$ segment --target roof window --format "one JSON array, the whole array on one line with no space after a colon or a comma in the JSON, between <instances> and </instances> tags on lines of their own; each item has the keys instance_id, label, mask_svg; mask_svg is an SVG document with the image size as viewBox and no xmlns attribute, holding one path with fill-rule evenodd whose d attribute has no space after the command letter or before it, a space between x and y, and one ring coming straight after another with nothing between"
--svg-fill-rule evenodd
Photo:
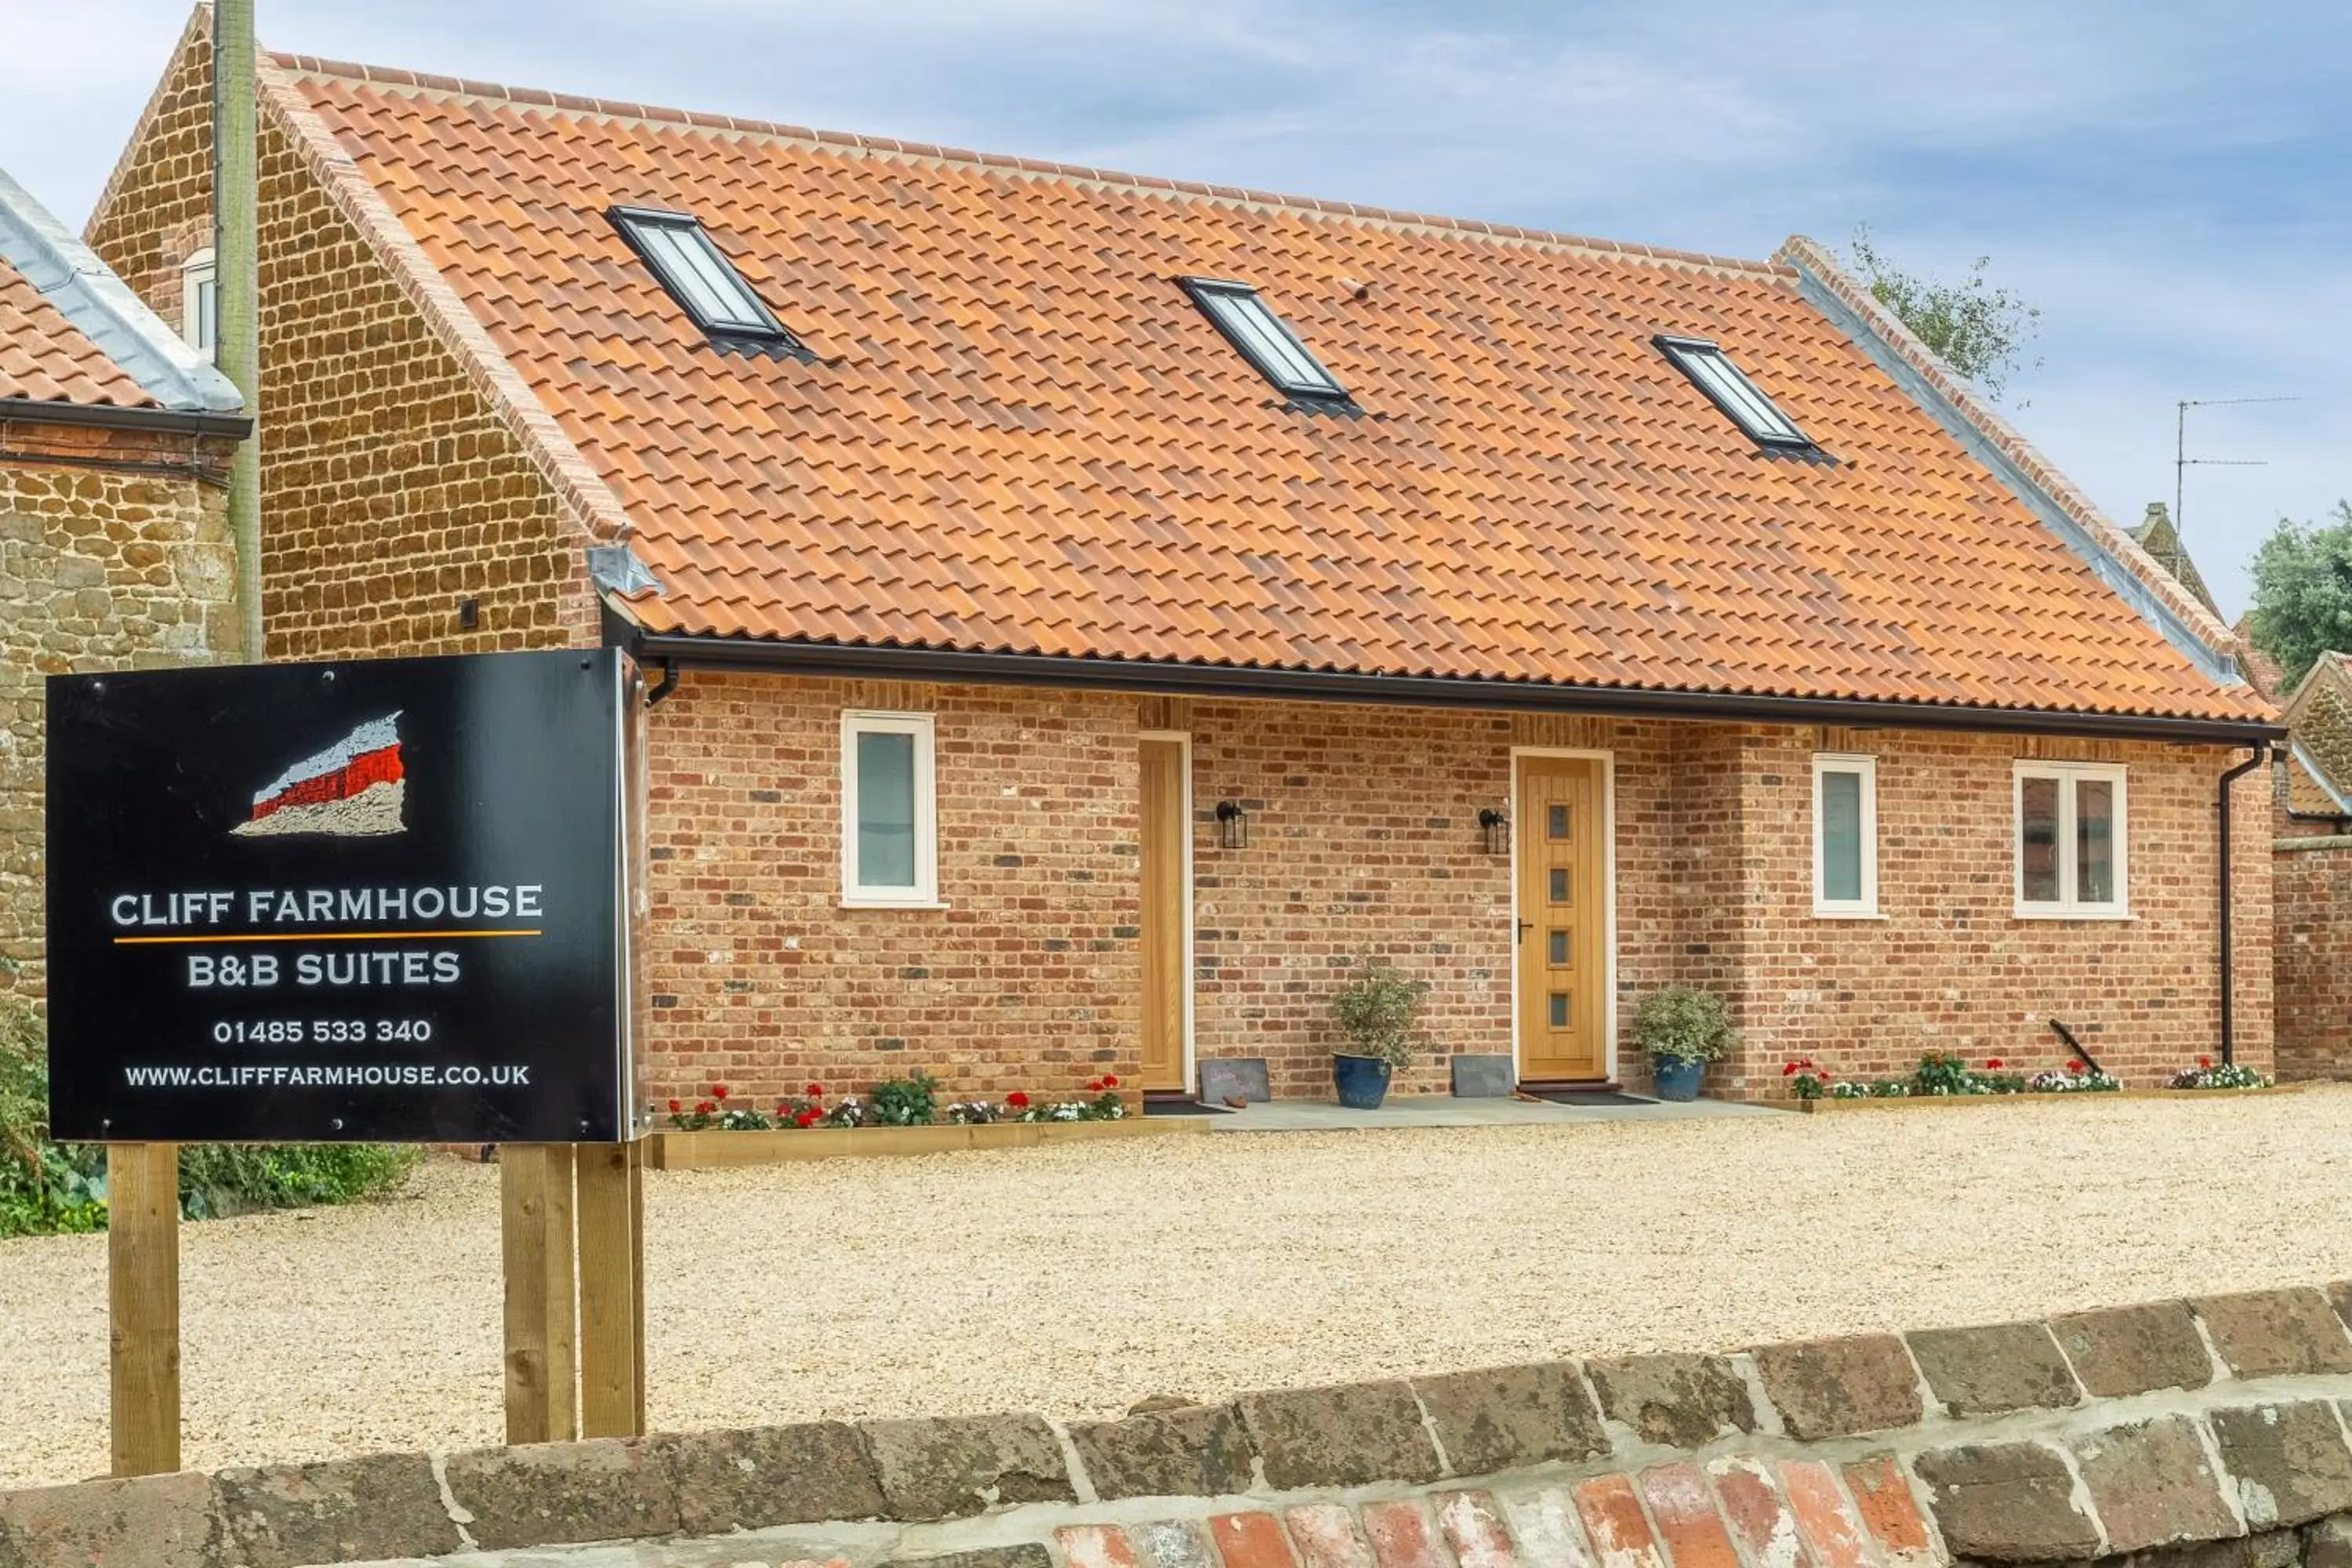
<instances>
[{"instance_id":1,"label":"roof window","mask_svg":"<svg viewBox=\"0 0 2352 1568\"><path fill-rule=\"evenodd\" d=\"M1328 402L1345 402L1348 392L1261 298L1254 286L1243 282L1187 277L1177 280L1213 325L1272 385L1290 397Z\"/></svg>"},{"instance_id":2,"label":"roof window","mask_svg":"<svg viewBox=\"0 0 2352 1568\"><path fill-rule=\"evenodd\" d=\"M773 352L807 359L809 353L761 300L691 214L617 205L607 212L610 220L717 349L742 353Z\"/></svg>"},{"instance_id":3,"label":"roof window","mask_svg":"<svg viewBox=\"0 0 2352 1568\"><path fill-rule=\"evenodd\" d=\"M1802 451L1816 446L1716 344L1706 340L1661 334L1653 339L1656 346L1750 438L1766 448Z\"/></svg>"}]
</instances>

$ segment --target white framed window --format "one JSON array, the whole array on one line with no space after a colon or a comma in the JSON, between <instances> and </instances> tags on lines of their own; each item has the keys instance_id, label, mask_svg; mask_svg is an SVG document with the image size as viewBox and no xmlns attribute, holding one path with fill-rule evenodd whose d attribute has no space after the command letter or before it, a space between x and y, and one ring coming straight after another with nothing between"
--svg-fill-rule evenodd
<instances>
[{"instance_id":1,"label":"white framed window","mask_svg":"<svg viewBox=\"0 0 2352 1568\"><path fill-rule=\"evenodd\" d=\"M2126 767L2116 764L2019 761L2014 769L2015 915L2019 918L2069 919L2127 919L2127 785Z\"/></svg>"},{"instance_id":2,"label":"white framed window","mask_svg":"<svg viewBox=\"0 0 2352 1568\"><path fill-rule=\"evenodd\" d=\"M1875 757L1819 752L1813 758L1813 886L1815 916L1832 918L1877 918L1879 914L1876 873Z\"/></svg>"},{"instance_id":3,"label":"white framed window","mask_svg":"<svg viewBox=\"0 0 2352 1568\"><path fill-rule=\"evenodd\" d=\"M843 902L851 906L927 907L937 905L933 718L928 714L847 710L842 718Z\"/></svg>"},{"instance_id":4,"label":"white framed window","mask_svg":"<svg viewBox=\"0 0 2352 1568\"><path fill-rule=\"evenodd\" d=\"M214 250L208 247L197 251L182 265L183 339L209 358L217 358L219 295Z\"/></svg>"}]
</instances>

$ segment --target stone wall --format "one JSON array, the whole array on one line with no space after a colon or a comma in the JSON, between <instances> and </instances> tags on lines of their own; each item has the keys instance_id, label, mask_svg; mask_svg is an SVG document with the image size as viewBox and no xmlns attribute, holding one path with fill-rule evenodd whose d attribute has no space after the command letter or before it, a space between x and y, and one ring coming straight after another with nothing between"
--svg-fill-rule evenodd
<instances>
[{"instance_id":1,"label":"stone wall","mask_svg":"<svg viewBox=\"0 0 2352 1568\"><path fill-rule=\"evenodd\" d=\"M2078 1312L2042 1321L1787 1343L1722 1355L1680 1353L1534 1364L1140 1410L1121 1419L1066 1425L1023 1414L845 1422L431 1455L403 1454L0 1493L0 1565L28 1568L135 1561L142 1568L272 1568L465 1554L474 1568L830 1564L860 1568L1930 1568L1942 1563L2133 1563L2186 1568L2344 1568L2352 1563L2352 1449L2340 1401L2352 1394L2352 1282Z\"/></svg>"},{"instance_id":2,"label":"stone wall","mask_svg":"<svg viewBox=\"0 0 2352 1568\"><path fill-rule=\"evenodd\" d=\"M263 113L259 140L260 373L264 608L272 658L387 656L592 645L597 637L595 598L586 577L583 543L565 524L556 494L423 309L398 284L376 246L326 192L274 109ZM190 28L90 224L89 244L166 321L181 314L180 262L210 239L210 46L203 27Z\"/></svg>"},{"instance_id":3,"label":"stone wall","mask_svg":"<svg viewBox=\"0 0 2352 1568\"><path fill-rule=\"evenodd\" d=\"M43 995L45 676L236 658L239 635L234 603L234 553L227 538L222 491L208 481L227 461L226 442L0 422L0 990Z\"/></svg>"},{"instance_id":4,"label":"stone wall","mask_svg":"<svg viewBox=\"0 0 2352 1568\"><path fill-rule=\"evenodd\" d=\"M2276 1070L2283 1080L2352 1079L2352 837L2293 836L2280 837L2273 847L2275 943L2273 953L2277 1014Z\"/></svg>"}]
</instances>

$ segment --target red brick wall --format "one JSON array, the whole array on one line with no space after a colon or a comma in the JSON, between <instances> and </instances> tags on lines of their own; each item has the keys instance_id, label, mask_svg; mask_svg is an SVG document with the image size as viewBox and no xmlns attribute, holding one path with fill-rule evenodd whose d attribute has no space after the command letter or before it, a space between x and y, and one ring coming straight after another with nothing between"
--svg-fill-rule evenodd
<instances>
[{"instance_id":1,"label":"red brick wall","mask_svg":"<svg viewBox=\"0 0 2352 1568\"><path fill-rule=\"evenodd\" d=\"M1428 984L1429 1050L1398 1089L1442 1093L1451 1054L1510 1049L1510 860L1485 851L1476 812L1507 800L1515 744L1615 752L1620 1022L1655 986L1680 978L1726 995L1743 1031L1735 1058L1711 1073L1711 1093L1777 1095L1786 1058L1808 1054L1843 1075L1899 1074L1930 1048L2054 1068L2066 1055L2043 1020L2063 1018L2112 1069L2144 1084L2218 1043L2210 792L2229 753L2184 748L2021 742L2006 738L1531 719L1324 705L1169 700L1000 689L692 676L654 719L656 1023L662 1093L697 1091L714 1078L762 1096L815 1079L840 1089L924 1066L963 1091L1065 1090L1106 1069L1133 1079L1139 1026L1134 736L1139 727L1193 735L1196 1055L1265 1057L1280 1096L1328 1094L1330 994L1357 954L1377 953ZM937 713L943 912L838 908L838 715L845 705ZM2130 921L2026 922L2011 918L2011 762L2036 753L2122 762L2130 768ZM1811 756L1816 749L1877 754L1881 921L1818 921L1811 914ZM2258 779L2244 795L2238 899L2242 1059L2269 1065L2268 857ZM1223 798L1248 808L1248 847L1220 849L1213 808ZM1619 1076L1642 1088L1647 1067L1626 1047Z\"/></svg>"},{"instance_id":2,"label":"red brick wall","mask_svg":"<svg viewBox=\"0 0 2352 1568\"><path fill-rule=\"evenodd\" d=\"M2323 839L2307 832L2292 836L2312 847L2279 848L2274 853L2274 921L2273 975L2277 1016L2276 1066L2282 1080L2352 1079L2352 839Z\"/></svg>"},{"instance_id":3,"label":"red brick wall","mask_svg":"<svg viewBox=\"0 0 2352 1568\"><path fill-rule=\"evenodd\" d=\"M1746 943L1742 1045L1734 1068L1744 1094L1774 1094L1785 1058L1809 1054L1843 1076L1895 1075L1930 1048L2050 1068L2066 1056L2045 1020L2064 1020L2108 1068L2142 1086L2219 1045L2214 795L2219 774L2244 753L2215 749L1924 733L1749 730L1741 731L1738 766L1748 872L1738 895ZM2012 919L2012 760L2033 756L2120 763L2128 766L2129 921L2041 921ZM1816 749L1876 754L1880 921L1815 920L1811 913L1811 753ZM2239 1059L2266 1068L2271 1061L2269 783L2256 773L2237 783L2233 913Z\"/></svg>"},{"instance_id":4,"label":"red brick wall","mask_svg":"<svg viewBox=\"0 0 2352 1568\"><path fill-rule=\"evenodd\" d=\"M1134 1082L1139 1049L1136 705L1132 700L968 687L919 687L688 673L649 723L652 1044L656 1098L698 1093L713 1080L767 1100L814 1080L836 1094L922 1068L961 1092L1068 1091L1108 1071ZM934 713L941 911L840 908L840 713L845 708Z\"/></svg>"}]
</instances>

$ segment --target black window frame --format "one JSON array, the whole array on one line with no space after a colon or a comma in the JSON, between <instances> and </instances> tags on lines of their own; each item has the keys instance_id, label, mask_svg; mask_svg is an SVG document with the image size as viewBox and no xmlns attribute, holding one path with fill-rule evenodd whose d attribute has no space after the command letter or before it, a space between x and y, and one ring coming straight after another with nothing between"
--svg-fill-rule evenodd
<instances>
[{"instance_id":1,"label":"black window frame","mask_svg":"<svg viewBox=\"0 0 2352 1568\"><path fill-rule=\"evenodd\" d=\"M784 324L723 250L719 248L700 219L690 212L615 204L605 211L608 220L667 294L714 347L721 351L745 353L770 353L806 360L814 359L812 352ZM656 227L685 235L722 269L760 317L756 323L712 317L696 302L691 291L673 274L668 258L655 253L639 231Z\"/></svg>"},{"instance_id":2,"label":"black window frame","mask_svg":"<svg viewBox=\"0 0 2352 1568\"><path fill-rule=\"evenodd\" d=\"M1716 342L1704 338L1662 332L1652 337L1653 343L1738 430L1759 447L1774 452L1808 453L1820 451L1819 444ZM1775 416L1786 429L1759 428L1750 413L1720 393L1693 364L1698 357L1709 358Z\"/></svg>"},{"instance_id":3,"label":"black window frame","mask_svg":"<svg viewBox=\"0 0 2352 1568\"><path fill-rule=\"evenodd\" d=\"M1202 315L1253 369L1286 397L1303 403L1328 405L1350 405L1353 395L1268 302L1256 286L1239 280L1186 275L1175 279ZM1221 299L1245 300L1255 305L1271 330L1279 332L1294 352L1323 377L1319 383L1301 383L1277 365L1267 363L1257 349L1230 324L1212 300Z\"/></svg>"}]
</instances>

